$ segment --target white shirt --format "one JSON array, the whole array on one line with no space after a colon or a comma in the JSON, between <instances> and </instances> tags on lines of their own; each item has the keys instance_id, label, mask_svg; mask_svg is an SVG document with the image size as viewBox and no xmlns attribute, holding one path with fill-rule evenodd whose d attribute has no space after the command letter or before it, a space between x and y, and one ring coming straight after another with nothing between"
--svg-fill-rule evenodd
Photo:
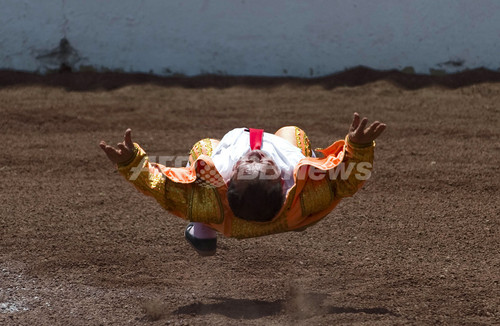
<instances>
[{"instance_id":1,"label":"white shirt","mask_svg":"<svg viewBox=\"0 0 500 326\"><path fill-rule=\"evenodd\" d=\"M243 128L236 128L226 134L212 153L211 157L216 168L223 178L226 183L229 181L235 163L245 154L250 151L250 133ZM305 157L302 153L300 149L284 139L273 134L265 133L263 135L261 150L269 154L273 160L281 170L281 176L284 181L284 194L294 185L293 172L295 167L300 160Z\"/></svg>"}]
</instances>

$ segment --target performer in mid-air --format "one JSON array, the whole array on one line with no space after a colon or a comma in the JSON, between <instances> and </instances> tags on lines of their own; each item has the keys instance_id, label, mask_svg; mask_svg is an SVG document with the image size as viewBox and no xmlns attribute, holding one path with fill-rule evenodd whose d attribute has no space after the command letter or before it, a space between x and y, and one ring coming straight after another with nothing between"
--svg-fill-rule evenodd
<instances>
[{"instance_id":1,"label":"performer in mid-air","mask_svg":"<svg viewBox=\"0 0 500 326\"><path fill-rule=\"evenodd\" d=\"M218 231L228 237L245 238L261 236L290 231L300 231L317 222L330 213L342 198L354 195L369 177L373 162L375 140L387 126L377 121L367 126L368 120L354 113L354 118L346 137L323 149L312 150L308 137L302 129L292 126L283 127L273 134L257 129L236 128L230 131L220 140L202 139L191 148L188 167L167 167L150 161L144 150L132 141L130 128L125 131L124 141L113 147L101 141L100 146L111 161L117 165L119 172L141 192L156 199L160 205L173 214L190 221L185 231L185 238L201 256L210 256L216 253Z\"/></svg>"}]
</instances>

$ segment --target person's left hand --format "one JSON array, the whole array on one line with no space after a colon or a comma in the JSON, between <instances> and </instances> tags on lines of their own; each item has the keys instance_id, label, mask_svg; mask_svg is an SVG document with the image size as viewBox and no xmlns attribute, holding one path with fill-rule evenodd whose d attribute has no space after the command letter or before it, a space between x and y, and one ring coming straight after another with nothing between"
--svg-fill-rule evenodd
<instances>
[{"instance_id":1,"label":"person's left hand","mask_svg":"<svg viewBox=\"0 0 500 326\"><path fill-rule=\"evenodd\" d=\"M115 164L119 164L130 161L133 157L135 153L135 149L131 137L131 130L130 128L125 131L124 140L123 142L117 144L117 148L107 145L105 141L101 141L99 145L106 154L109 160Z\"/></svg>"},{"instance_id":2,"label":"person's left hand","mask_svg":"<svg viewBox=\"0 0 500 326\"><path fill-rule=\"evenodd\" d=\"M348 133L348 138L352 143L362 145L369 144L373 142L376 138L380 136L385 129L387 125L378 121L373 122L370 126L366 127L368 120L365 116L362 120L358 113L354 113L354 118Z\"/></svg>"}]
</instances>

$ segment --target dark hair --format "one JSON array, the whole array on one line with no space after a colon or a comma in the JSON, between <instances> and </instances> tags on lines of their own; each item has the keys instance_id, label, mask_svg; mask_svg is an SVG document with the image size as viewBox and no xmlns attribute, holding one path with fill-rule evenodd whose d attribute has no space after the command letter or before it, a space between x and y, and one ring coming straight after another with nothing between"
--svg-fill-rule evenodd
<instances>
[{"instance_id":1,"label":"dark hair","mask_svg":"<svg viewBox=\"0 0 500 326\"><path fill-rule=\"evenodd\" d=\"M246 220L263 222L272 220L282 207L284 201L284 197L281 183L274 180L256 178L252 180L247 180L239 181L232 178L229 185L227 196L230 207L236 217ZM241 191L236 188L237 182L244 182L244 187L239 187Z\"/></svg>"}]
</instances>

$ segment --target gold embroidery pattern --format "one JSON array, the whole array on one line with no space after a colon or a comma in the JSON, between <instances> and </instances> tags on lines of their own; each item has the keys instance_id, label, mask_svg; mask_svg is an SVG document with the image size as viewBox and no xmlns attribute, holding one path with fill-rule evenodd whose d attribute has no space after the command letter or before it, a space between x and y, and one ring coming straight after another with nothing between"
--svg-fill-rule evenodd
<instances>
[{"instance_id":1,"label":"gold embroidery pattern","mask_svg":"<svg viewBox=\"0 0 500 326\"><path fill-rule=\"evenodd\" d=\"M148 156L145 153L136 143L135 145L136 151L136 155L132 161L127 165L119 165L117 170L141 192L149 196L152 196L162 207L166 207L166 204L164 196L166 178L157 168L155 164L150 164ZM134 180L129 179L136 173L132 168L140 169L140 171ZM143 171L146 167L149 171Z\"/></svg>"},{"instance_id":2,"label":"gold embroidery pattern","mask_svg":"<svg viewBox=\"0 0 500 326\"><path fill-rule=\"evenodd\" d=\"M187 218L188 214L188 199L189 189L190 185L185 184L177 183L167 178L167 183L165 186L165 193L164 191L165 203L166 209L180 215L184 218Z\"/></svg>"},{"instance_id":3,"label":"gold embroidery pattern","mask_svg":"<svg viewBox=\"0 0 500 326\"><path fill-rule=\"evenodd\" d=\"M284 232L288 230L287 220L285 215L283 215L270 222L255 222L243 220L236 217L232 219L232 236L239 239L255 237Z\"/></svg>"},{"instance_id":4,"label":"gold embroidery pattern","mask_svg":"<svg viewBox=\"0 0 500 326\"><path fill-rule=\"evenodd\" d=\"M305 149L304 147L305 154L303 154L307 157L311 157L312 155L312 151L310 142L308 137L304 132L304 137Z\"/></svg>"},{"instance_id":5,"label":"gold embroidery pattern","mask_svg":"<svg viewBox=\"0 0 500 326\"><path fill-rule=\"evenodd\" d=\"M140 173L137 180L134 184L138 190L145 194L149 194L156 199L161 206L165 207L165 203L163 193L164 193L166 177L162 174L144 173Z\"/></svg>"},{"instance_id":6,"label":"gold embroidery pattern","mask_svg":"<svg viewBox=\"0 0 500 326\"><path fill-rule=\"evenodd\" d=\"M301 128L297 127L295 127L295 133L297 146L301 149L303 155L309 158L312 154L310 142L307 135L306 134Z\"/></svg>"},{"instance_id":7,"label":"gold embroidery pattern","mask_svg":"<svg viewBox=\"0 0 500 326\"><path fill-rule=\"evenodd\" d=\"M192 159L193 163L200 155L204 154L208 156L211 156L213 151L211 139L210 138L206 138L199 141L194 145L190 151L190 155Z\"/></svg>"},{"instance_id":8,"label":"gold embroidery pattern","mask_svg":"<svg viewBox=\"0 0 500 326\"><path fill-rule=\"evenodd\" d=\"M222 205L217 188L208 185L200 184L193 184L191 191L189 200L188 217L190 221L219 224L222 223L224 218Z\"/></svg>"},{"instance_id":9,"label":"gold embroidery pattern","mask_svg":"<svg viewBox=\"0 0 500 326\"><path fill-rule=\"evenodd\" d=\"M321 211L329 207L334 198L334 195L329 182L328 178L323 178L320 180L315 180L309 179L307 180L303 190L300 195L300 200L302 211L302 216L305 217L310 215Z\"/></svg>"}]
</instances>

